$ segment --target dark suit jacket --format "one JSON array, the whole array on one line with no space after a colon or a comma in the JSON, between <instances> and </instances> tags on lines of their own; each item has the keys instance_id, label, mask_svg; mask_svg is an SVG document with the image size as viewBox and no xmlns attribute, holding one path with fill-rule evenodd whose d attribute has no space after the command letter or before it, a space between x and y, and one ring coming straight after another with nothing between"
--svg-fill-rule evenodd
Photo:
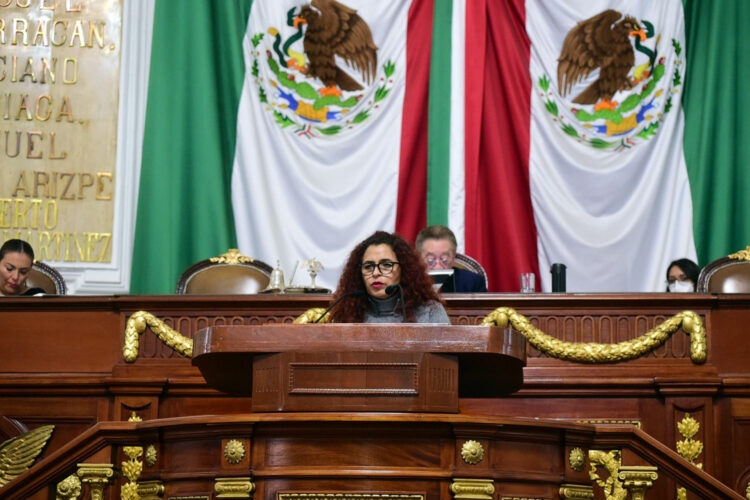
<instances>
[{"instance_id":1,"label":"dark suit jacket","mask_svg":"<svg viewBox=\"0 0 750 500\"><path fill-rule=\"evenodd\" d=\"M453 283L447 282L441 289L441 293L479 293L488 292L482 275L466 270L454 267L454 278Z\"/></svg>"}]
</instances>

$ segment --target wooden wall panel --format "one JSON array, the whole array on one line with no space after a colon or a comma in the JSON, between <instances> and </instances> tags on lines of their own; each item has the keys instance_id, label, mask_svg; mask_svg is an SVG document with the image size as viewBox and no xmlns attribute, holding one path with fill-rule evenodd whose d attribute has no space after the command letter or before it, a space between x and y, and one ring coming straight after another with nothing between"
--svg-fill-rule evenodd
<instances>
[{"instance_id":1,"label":"wooden wall panel","mask_svg":"<svg viewBox=\"0 0 750 500\"><path fill-rule=\"evenodd\" d=\"M680 437L675 425L688 413L700 423L699 437L706 447L700 459L706 470L742 493L750 480L750 429L750 352L746 338L750 317L750 295L649 294L599 295L489 294L446 297L446 308L454 324L478 324L485 315L498 307L512 307L529 318L532 324L553 337L576 342L617 342L635 338L678 312L691 309L702 316L708 332L708 362L699 365L690 361L688 336L678 330L664 345L638 360L608 365L595 365L557 361L529 346L522 390L508 398L487 400L467 399L460 401L461 414L601 422L640 422L643 429L673 450ZM137 310L148 310L189 338L204 326L288 323L307 308L326 306L330 296L193 296L71 297L0 299L0 415L32 427L53 421L60 427L45 453L50 453L98 421L125 420L135 411L143 420L217 414L242 415L251 412L251 400L227 397L208 387L188 359L176 353L148 330L140 336L139 358L132 364L122 359L123 334L128 317ZM524 494L523 484L508 482L496 495ZM0 437L7 438L17 430L9 420L0 420ZM434 449L426 443L423 455L409 459L433 461ZM176 492L188 494L192 483L185 477Z\"/></svg>"}]
</instances>

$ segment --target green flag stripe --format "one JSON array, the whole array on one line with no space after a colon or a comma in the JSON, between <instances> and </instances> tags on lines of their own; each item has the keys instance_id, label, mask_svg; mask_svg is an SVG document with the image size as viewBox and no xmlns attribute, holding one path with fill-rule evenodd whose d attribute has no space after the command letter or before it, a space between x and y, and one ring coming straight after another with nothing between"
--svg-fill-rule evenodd
<instances>
[{"instance_id":1,"label":"green flag stripe","mask_svg":"<svg viewBox=\"0 0 750 500\"><path fill-rule=\"evenodd\" d=\"M149 86L131 281L131 293L172 293L180 273L195 262L223 253L236 242L231 202L231 174L235 148L237 110L245 73L242 45L252 1L215 2L208 0L194 1L186 8L183 0L160 0L155 6Z\"/></svg>"},{"instance_id":2,"label":"green flag stripe","mask_svg":"<svg viewBox=\"0 0 750 500\"><path fill-rule=\"evenodd\" d=\"M448 225L450 163L451 89L451 36L452 0L435 0L434 7L429 93L428 146L427 200L426 214L428 224L439 224Z\"/></svg>"},{"instance_id":3,"label":"green flag stripe","mask_svg":"<svg viewBox=\"0 0 750 500\"><path fill-rule=\"evenodd\" d=\"M684 150L690 183L693 204L695 241L699 264L704 265L713 260L745 248L750 242L750 220L747 200L750 193L750 169L746 167L746 158L750 157L750 124L746 118L750 113L750 101L745 86L750 79L750 52L744 49L750 42L747 26L750 22L750 4L744 0L727 0L720 2L708 2L697 0L685 0L686 38L686 77L683 102L686 119L684 141Z\"/></svg>"}]
</instances>

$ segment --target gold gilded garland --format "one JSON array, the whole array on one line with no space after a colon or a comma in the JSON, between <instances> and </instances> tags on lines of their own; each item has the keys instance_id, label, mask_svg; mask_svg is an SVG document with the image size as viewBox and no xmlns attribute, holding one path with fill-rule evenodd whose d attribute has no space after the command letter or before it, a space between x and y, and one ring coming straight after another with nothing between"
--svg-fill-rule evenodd
<instances>
[{"instance_id":1,"label":"gold gilded garland","mask_svg":"<svg viewBox=\"0 0 750 500\"><path fill-rule=\"evenodd\" d=\"M325 312L326 308L310 308L294 320L293 323L298 324L305 324L314 322ZM318 322L323 323L329 322L330 318L330 314L325 314L327 315Z\"/></svg>"},{"instance_id":2,"label":"gold gilded garland","mask_svg":"<svg viewBox=\"0 0 750 500\"><path fill-rule=\"evenodd\" d=\"M511 308L499 307L485 317L481 324L485 326L497 326L504 327L511 326L525 336L537 350L554 358L569 361L589 363L610 363L635 359L654 350L661 345L676 331L681 327L690 336L690 358L696 364L705 363L707 355L706 331L698 314L691 311L685 311L675 315L638 338L613 344L567 342L547 335L533 326L528 319Z\"/></svg>"},{"instance_id":3,"label":"gold gilded garland","mask_svg":"<svg viewBox=\"0 0 750 500\"><path fill-rule=\"evenodd\" d=\"M131 363L135 361L137 357L139 349L139 335L144 332L147 325L151 330L160 340L180 354L188 358L192 357L193 343L192 339L183 336L178 332L166 325L163 321L146 311L138 311L131 315L127 322L125 332L123 350L123 357L126 362Z\"/></svg>"}]
</instances>

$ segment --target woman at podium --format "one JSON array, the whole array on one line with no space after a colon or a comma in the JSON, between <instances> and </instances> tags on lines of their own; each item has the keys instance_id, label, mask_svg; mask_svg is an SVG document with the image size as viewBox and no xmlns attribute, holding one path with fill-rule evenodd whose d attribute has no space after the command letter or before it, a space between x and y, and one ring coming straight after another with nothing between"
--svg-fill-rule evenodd
<instances>
[{"instance_id":1,"label":"woman at podium","mask_svg":"<svg viewBox=\"0 0 750 500\"><path fill-rule=\"evenodd\" d=\"M339 303L332 313L332 321L339 323L402 323L433 323L450 324L448 316L432 286L432 281L421 258L415 252L408 242L398 235L378 230L356 246L351 253L340 278L334 298Z\"/></svg>"}]
</instances>

